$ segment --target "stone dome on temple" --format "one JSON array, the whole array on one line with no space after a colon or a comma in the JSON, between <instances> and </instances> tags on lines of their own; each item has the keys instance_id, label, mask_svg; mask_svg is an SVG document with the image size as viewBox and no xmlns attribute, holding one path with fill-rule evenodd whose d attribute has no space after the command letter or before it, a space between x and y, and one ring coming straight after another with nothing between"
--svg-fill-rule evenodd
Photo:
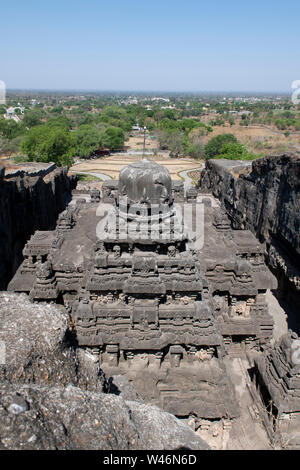
<instances>
[{"instance_id":1,"label":"stone dome on temple","mask_svg":"<svg viewBox=\"0 0 300 470\"><path fill-rule=\"evenodd\" d=\"M146 159L141 160L130 164L121 170L119 177L119 199L118 203L119 209L122 213L136 214L139 217L149 217L149 209L151 206L151 216L166 215L171 213L173 205L172 188L172 182L170 174L167 168L153 161Z\"/></svg>"},{"instance_id":2,"label":"stone dome on temple","mask_svg":"<svg viewBox=\"0 0 300 470\"><path fill-rule=\"evenodd\" d=\"M171 201L172 199L172 183L170 174L167 168L153 161L143 159L141 160L130 164L121 170L119 177L119 192L120 196L127 196L128 200L133 203L146 202L157 203Z\"/></svg>"}]
</instances>

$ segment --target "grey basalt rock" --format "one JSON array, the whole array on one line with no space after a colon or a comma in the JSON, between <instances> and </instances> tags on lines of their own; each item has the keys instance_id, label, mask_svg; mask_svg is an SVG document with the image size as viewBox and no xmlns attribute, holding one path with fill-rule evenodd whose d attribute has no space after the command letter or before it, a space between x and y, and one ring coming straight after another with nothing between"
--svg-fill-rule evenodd
<instances>
[{"instance_id":1,"label":"grey basalt rock","mask_svg":"<svg viewBox=\"0 0 300 470\"><path fill-rule=\"evenodd\" d=\"M36 230L51 230L55 225L58 214L63 210L70 199L72 189L76 186L77 176L68 176L66 168L56 168L54 164L48 165L35 163L21 166L16 171L2 170L0 177L0 221L1 233L0 256L0 289L5 289L22 260L22 250L26 242ZM30 165L35 165L31 169Z\"/></svg>"},{"instance_id":2,"label":"grey basalt rock","mask_svg":"<svg viewBox=\"0 0 300 470\"><path fill-rule=\"evenodd\" d=\"M199 449L204 449L208 447L193 431L174 417L158 409L144 405L137 393L125 377L113 377L115 389L108 393L102 393L107 383L105 377L99 375L99 365L92 351L82 349L76 350L68 338L70 334L68 315L62 306L51 304L32 304L27 295L4 292L0 294L0 339L5 345L5 364L0 365L0 449L151 449L156 447L170 449L181 446ZM151 425L157 434L154 438L144 427ZM138 400L139 404L132 401L127 405L125 399Z\"/></svg>"},{"instance_id":3,"label":"grey basalt rock","mask_svg":"<svg viewBox=\"0 0 300 470\"><path fill-rule=\"evenodd\" d=\"M16 383L24 383L55 384L66 385L71 383L95 390L102 390L102 383L101 378L97 376L97 371L91 359L82 352L79 357L74 347L70 343L71 335L68 315L62 306L51 304L32 304L27 295L2 292L0 296L0 340L5 344L5 364L0 365L0 382L6 381Z\"/></svg>"},{"instance_id":4,"label":"grey basalt rock","mask_svg":"<svg viewBox=\"0 0 300 470\"><path fill-rule=\"evenodd\" d=\"M166 412L162 412L157 406L151 406L133 401L127 401L126 403L131 412L131 417L138 429L140 437L143 443L144 449L156 449L163 450L186 448L193 450L208 450L209 446L201 439L194 432L191 428L171 414Z\"/></svg>"},{"instance_id":5,"label":"grey basalt rock","mask_svg":"<svg viewBox=\"0 0 300 470\"><path fill-rule=\"evenodd\" d=\"M241 162L225 160L208 160L199 180L199 188L201 192L212 192L221 202L231 219L234 229L250 229L260 241L266 243L266 252L268 264L277 276L279 283L279 294L293 305L297 305L300 298L300 242L299 238L300 224L300 153L266 157L250 162Z\"/></svg>"},{"instance_id":6,"label":"grey basalt rock","mask_svg":"<svg viewBox=\"0 0 300 470\"><path fill-rule=\"evenodd\" d=\"M33 450L74 450L79 449L92 450L175 449L182 447L192 449L206 450L210 448L191 429L171 415L153 407L134 402L126 402L120 397L114 395L84 391L76 387L49 387L33 385L17 385L1 384L0 389L0 449ZM26 410L15 403L18 399L26 403ZM18 407L18 413L11 412L12 407Z\"/></svg>"},{"instance_id":7,"label":"grey basalt rock","mask_svg":"<svg viewBox=\"0 0 300 470\"><path fill-rule=\"evenodd\" d=\"M289 330L287 334L283 335L275 344L273 348L267 349L263 355L259 356L255 359L254 376L256 386L270 414L270 410L276 419L271 420L265 420L268 424L270 433L282 447L290 449L300 449L300 345L300 340L296 333Z\"/></svg>"},{"instance_id":8,"label":"grey basalt rock","mask_svg":"<svg viewBox=\"0 0 300 470\"><path fill-rule=\"evenodd\" d=\"M138 402L143 404L143 400L136 390L132 384L125 375L114 375L108 379L108 386L109 392L114 394L119 395L125 400Z\"/></svg>"}]
</instances>

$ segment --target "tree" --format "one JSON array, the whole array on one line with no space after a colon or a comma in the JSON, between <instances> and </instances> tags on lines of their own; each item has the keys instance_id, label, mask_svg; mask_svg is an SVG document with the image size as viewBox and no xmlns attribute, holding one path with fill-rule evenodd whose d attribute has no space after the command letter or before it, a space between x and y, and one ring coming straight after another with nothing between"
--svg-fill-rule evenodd
<instances>
[{"instance_id":1,"label":"tree","mask_svg":"<svg viewBox=\"0 0 300 470\"><path fill-rule=\"evenodd\" d=\"M204 145L200 142L188 146L186 152L186 154L195 159L203 159L204 157Z\"/></svg>"},{"instance_id":2,"label":"tree","mask_svg":"<svg viewBox=\"0 0 300 470\"><path fill-rule=\"evenodd\" d=\"M177 157L183 152L183 148L184 136L183 132L174 132L169 135L169 140L168 147L170 151L170 155L176 158Z\"/></svg>"},{"instance_id":3,"label":"tree","mask_svg":"<svg viewBox=\"0 0 300 470\"><path fill-rule=\"evenodd\" d=\"M1 143L1 148L4 153L13 154L18 152L20 147L20 144L23 138L22 134L10 140L4 140L2 144Z\"/></svg>"},{"instance_id":4,"label":"tree","mask_svg":"<svg viewBox=\"0 0 300 470\"><path fill-rule=\"evenodd\" d=\"M9 120L5 120L4 118L0 118L0 134L6 139L11 140L24 133L24 131L22 123L18 123L11 119Z\"/></svg>"},{"instance_id":5,"label":"tree","mask_svg":"<svg viewBox=\"0 0 300 470\"><path fill-rule=\"evenodd\" d=\"M145 125L149 132L153 132L156 126L156 124L153 118L149 117L147 117L144 122Z\"/></svg>"},{"instance_id":6,"label":"tree","mask_svg":"<svg viewBox=\"0 0 300 470\"><path fill-rule=\"evenodd\" d=\"M211 138L205 146L204 150L205 152L205 159L209 159L213 158L221 153L222 148L225 143L238 143L238 141L234 135L232 134L227 133L225 134L221 134L215 137Z\"/></svg>"},{"instance_id":7,"label":"tree","mask_svg":"<svg viewBox=\"0 0 300 470\"><path fill-rule=\"evenodd\" d=\"M75 153L74 139L71 133L62 127L58 126L57 127L44 124L45 125L33 127L25 136L21 144L21 151L27 155L30 161L53 162L59 165L65 165L70 166L72 163L72 158Z\"/></svg>"},{"instance_id":8,"label":"tree","mask_svg":"<svg viewBox=\"0 0 300 470\"><path fill-rule=\"evenodd\" d=\"M238 142L236 143L230 143L230 142L224 144L219 155L215 158L221 159L221 158L233 160L252 160L259 157L257 156L259 155L253 154L248 152L244 145Z\"/></svg>"},{"instance_id":9,"label":"tree","mask_svg":"<svg viewBox=\"0 0 300 470\"><path fill-rule=\"evenodd\" d=\"M120 128L110 126L112 127L107 127L102 134L101 138L102 144L104 148L106 147L112 150L116 150L122 148L124 145L125 138L123 130Z\"/></svg>"},{"instance_id":10,"label":"tree","mask_svg":"<svg viewBox=\"0 0 300 470\"><path fill-rule=\"evenodd\" d=\"M94 125L88 125L86 124L79 127L73 134L75 140L76 150L76 154L83 157L89 157L93 152L101 147L102 140L101 137L101 131Z\"/></svg>"},{"instance_id":11,"label":"tree","mask_svg":"<svg viewBox=\"0 0 300 470\"><path fill-rule=\"evenodd\" d=\"M246 149L245 148L242 144L238 143L225 143L222 148L219 155L218 154L217 158L224 158L228 159L237 160L243 159L246 153Z\"/></svg>"},{"instance_id":12,"label":"tree","mask_svg":"<svg viewBox=\"0 0 300 470\"><path fill-rule=\"evenodd\" d=\"M188 135L185 142L185 155L187 155L193 158L198 159L204 158L204 137L207 133L209 131L203 127L199 127L192 129L190 133Z\"/></svg>"},{"instance_id":13,"label":"tree","mask_svg":"<svg viewBox=\"0 0 300 470\"><path fill-rule=\"evenodd\" d=\"M68 117L64 116L59 116L49 119L46 124L49 127L60 127L66 130L66 131L70 130L72 126L72 122Z\"/></svg>"},{"instance_id":14,"label":"tree","mask_svg":"<svg viewBox=\"0 0 300 470\"><path fill-rule=\"evenodd\" d=\"M42 119L46 113L42 110L38 109L36 110L25 111L25 113L22 122L23 126L26 127L30 128L42 124Z\"/></svg>"},{"instance_id":15,"label":"tree","mask_svg":"<svg viewBox=\"0 0 300 470\"><path fill-rule=\"evenodd\" d=\"M108 106L103 109L100 116L99 121L107 124L108 126L120 128L124 131L130 131L134 122L134 118L127 113L126 110L116 105Z\"/></svg>"}]
</instances>

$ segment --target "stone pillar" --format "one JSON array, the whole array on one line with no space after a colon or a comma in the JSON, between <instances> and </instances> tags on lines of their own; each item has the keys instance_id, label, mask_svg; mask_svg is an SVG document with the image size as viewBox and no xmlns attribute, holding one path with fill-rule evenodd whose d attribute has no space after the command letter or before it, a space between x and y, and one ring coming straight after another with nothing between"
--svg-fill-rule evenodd
<instances>
[{"instance_id":1,"label":"stone pillar","mask_svg":"<svg viewBox=\"0 0 300 470\"><path fill-rule=\"evenodd\" d=\"M188 362L192 363L195 359L195 357L197 350L196 346L190 346L187 352L188 356Z\"/></svg>"},{"instance_id":2,"label":"stone pillar","mask_svg":"<svg viewBox=\"0 0 300 470\"><path fill-rule=\"evenodd\" d=\"M126 351L126 356L128 367L129 369L132 365L132 361L134 357L134 352L132 351Z\"/></svg>"},{"instance_id":3,"label":"stone pillar","mask_svg":"<svg viewBox=\"0 0 300 470\"><path fill-rule=\"evenodd\" d=\"M162 362L163 356L163 352L159 351L160 352L156 352L155 355L156 362L155 362L158 367L160 367Z\"/></svg>"}]
</instances>

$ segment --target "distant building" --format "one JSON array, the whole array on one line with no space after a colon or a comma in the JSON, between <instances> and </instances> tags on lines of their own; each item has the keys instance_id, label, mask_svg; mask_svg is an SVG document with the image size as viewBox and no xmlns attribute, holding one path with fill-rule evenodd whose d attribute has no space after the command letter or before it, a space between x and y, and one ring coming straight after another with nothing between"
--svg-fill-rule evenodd
<instances>
[{"instance_id":1,"label":"distant building","mask_svg":"<svg viewBox=\"0 0 300 470\"><path fill-rule=\"evenodd\" d=\"M4 118L8 120L11 119L15 121L15 122L19 122L21 121L20 117L16 114L15 110L20 108L9 107L6 111L5 115L4 113Z\"/></svg>"}]
</instances>

